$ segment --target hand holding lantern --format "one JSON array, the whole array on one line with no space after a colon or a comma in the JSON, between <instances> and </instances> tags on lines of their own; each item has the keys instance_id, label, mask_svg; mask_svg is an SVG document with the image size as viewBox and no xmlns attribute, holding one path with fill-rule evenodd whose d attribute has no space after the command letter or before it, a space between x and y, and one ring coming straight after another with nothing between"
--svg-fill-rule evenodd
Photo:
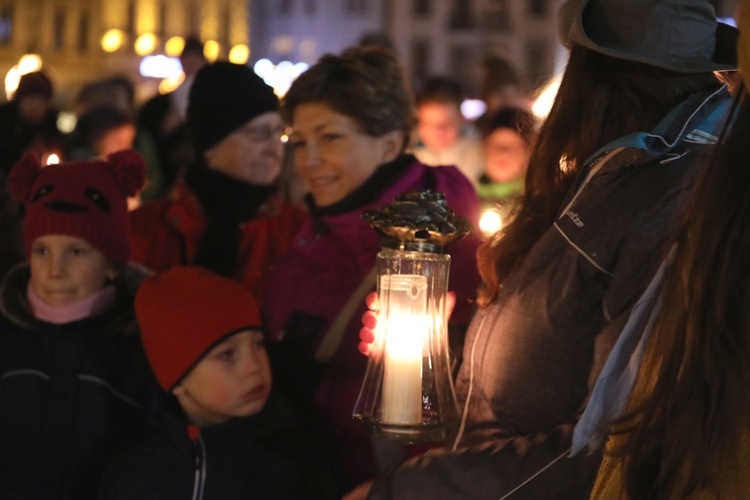
<instances>
[{"instance_id":1,"label":"hand holding lantern","mask_svg":"<svg viewBox=\"0 0 750 500\"><path fill-rule=\"evenodd\" d=\"M362 215L382 236L382 249L377 258L379 312L375 340L368 350L371 354L365 378L353 415L368 424L374 433L382 433L410 442L437 440L444 438L446 428L457 420L458 412L449 366L447 335L447 291L450 256L442 253L444 246L465 236L472 228L463 217L455 217L442 194L424 190L399 196L394 203Z\"/></svg>"}]
</instances>

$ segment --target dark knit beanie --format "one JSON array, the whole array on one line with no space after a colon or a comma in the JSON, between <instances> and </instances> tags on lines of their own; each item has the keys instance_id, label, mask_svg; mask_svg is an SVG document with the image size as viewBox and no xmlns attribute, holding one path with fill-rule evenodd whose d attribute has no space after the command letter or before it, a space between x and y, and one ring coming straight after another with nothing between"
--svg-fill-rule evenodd
<instances>
[{"instance_id":1,"label":"dark knit beanie","mask_svg":"<svg viewBox=\"0 0 750 500\"><path fill-rule=\"evenodd\" d=\"M14 95L14 99L17 100L22 97L32 95L36 95L41 96L47 99L51 99L53 94L53 89L52 82L46 74L40 71L36 71L25 74L21 76L18 86Z\"/></svg>"},{"instance_id":2,"label":"dark knit beanie","mask_svg":"<svg viewBox=\"0 0 750 500\"><path fill-rule=\"evenodd\" d=\"M207 352L226 337L247 329L260 329L261 325L258 303L252 294L240 284L199 267L176 266L163 273L147 280L140 285L135 300L135 311L141 331L143 345L155 376L164 390L169 392L200 361Z\"/></svg>"},{"instance_id":3,"label":"dark knit beanie","mask_svg":"<svg viewBox=\"0 0 750 500\"><path fill-rule=\"evenodd\" d=\"M196 151L201 155L244 124L261 114L279 109L278 99L274 92L250 67L226 62L217 62L203 67L197 74L190 90L187 112L187 122Z\"/></svg>"},{"instance_id":4,"label":"dark knit beanie","mask_svg":"<svg viewBox=\"0 0 750 500\"><path fill-rule=\"evenodd\" d=\"M37 238L47 235L65 235L83 239L110 259L119 263L126 263L130 255L130 236L127 197L136 195L145 182L146 163L138 153L128 150L109 155L106 160L94 160L64 163L43 167L35 154L29 152L12 169L8 178L8 189L25 207L24 234L26 255L30 254L31 245Z\"/></svg>"}]
</instances>

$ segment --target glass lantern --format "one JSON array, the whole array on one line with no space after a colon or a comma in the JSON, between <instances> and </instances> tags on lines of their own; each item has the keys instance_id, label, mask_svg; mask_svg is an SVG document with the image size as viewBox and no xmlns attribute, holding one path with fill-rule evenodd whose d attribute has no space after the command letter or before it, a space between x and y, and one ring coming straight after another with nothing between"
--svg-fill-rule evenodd
<instances>
[{"instance_id":1,"label":"glass lantern","mask_svg":"<svg viewBox=\"0 0 750 500\"><path fill-rule=\"evenodd\" d=\"M353 413L353 417L367 424L373 434L382 435L411 443L445 440L446 430L457 423L459 412L452 379L449 360L446 297L448 286L450 255L440 253L441 247L425 243L385 240L377 257L378 322L365 376Z\"/></svg>"}]
</instances>

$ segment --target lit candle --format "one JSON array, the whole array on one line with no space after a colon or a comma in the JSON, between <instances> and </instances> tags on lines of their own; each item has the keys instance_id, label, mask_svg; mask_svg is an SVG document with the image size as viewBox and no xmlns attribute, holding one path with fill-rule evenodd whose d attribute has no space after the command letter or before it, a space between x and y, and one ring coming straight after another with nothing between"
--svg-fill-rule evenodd
<instances>
[{"instance_id":1,"label":"lit candle","mask_svg":"<svg viewBox=\"0 0 750 500\"><path fill-rule=\"evenodd\" d=\"M420 424L422 417L422 362L424 346L429 322L427 315L427 282L425 276L413 275L381 275L379 289L381 312L384 324L385 344L382 407L382 421L391 424Z\"/></svg>"},{"instance_id":2,"label":"lit candle","mask_svg":"<svg viewBox=\"0 0 750 500\"><path fill-rule=\"evenodd\" d=\"M479 223L479 227L482 233L486 236L490 236L503 228L503 218L500 212L497 209L491 208L484 211L481 216Z\"/></svg>"}]
</instances>

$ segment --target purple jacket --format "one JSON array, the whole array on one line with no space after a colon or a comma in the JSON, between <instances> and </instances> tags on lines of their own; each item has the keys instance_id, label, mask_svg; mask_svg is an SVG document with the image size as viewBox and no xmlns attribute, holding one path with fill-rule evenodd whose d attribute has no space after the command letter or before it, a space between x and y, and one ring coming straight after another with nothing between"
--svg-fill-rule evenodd
<instances>
[{"instance_id":1,"label":"purple jacket","mask_svg":"<svg viewBox=\"0 0 750 500\"><path fill-rule=\"evenodd\" d=\"M311 360L320 339L354 291L374 266L380 247L378 234L361 218L362 212L393 201L395 196L410 190L422 190L428 187L444 193L455 214L465 216L476 226L479 210L479 202L472 184L454 167L428 167L407 156L396 160L405 166L396 181L374 190L370 200L355 209L335 216L309 217L294 239L291 252L278 261L272 273L264 311L272 339L279 340L281 349L297 347ZM353 420L351 416L368 360L358 350L359 332L365 307L363 302L352 316L337 352L323 370L322 380L313 387L315 412L328 426L346 467L350 468L347 479L353 483L373 477L375 472L370 440L364 425ZM471 236L447 248L452 258L449 288L457 293L458 302L450 323L467 326L474 309L473 299L479 282L475 256L480 241L479 236Z\"/></svg>"}]
</instances>

